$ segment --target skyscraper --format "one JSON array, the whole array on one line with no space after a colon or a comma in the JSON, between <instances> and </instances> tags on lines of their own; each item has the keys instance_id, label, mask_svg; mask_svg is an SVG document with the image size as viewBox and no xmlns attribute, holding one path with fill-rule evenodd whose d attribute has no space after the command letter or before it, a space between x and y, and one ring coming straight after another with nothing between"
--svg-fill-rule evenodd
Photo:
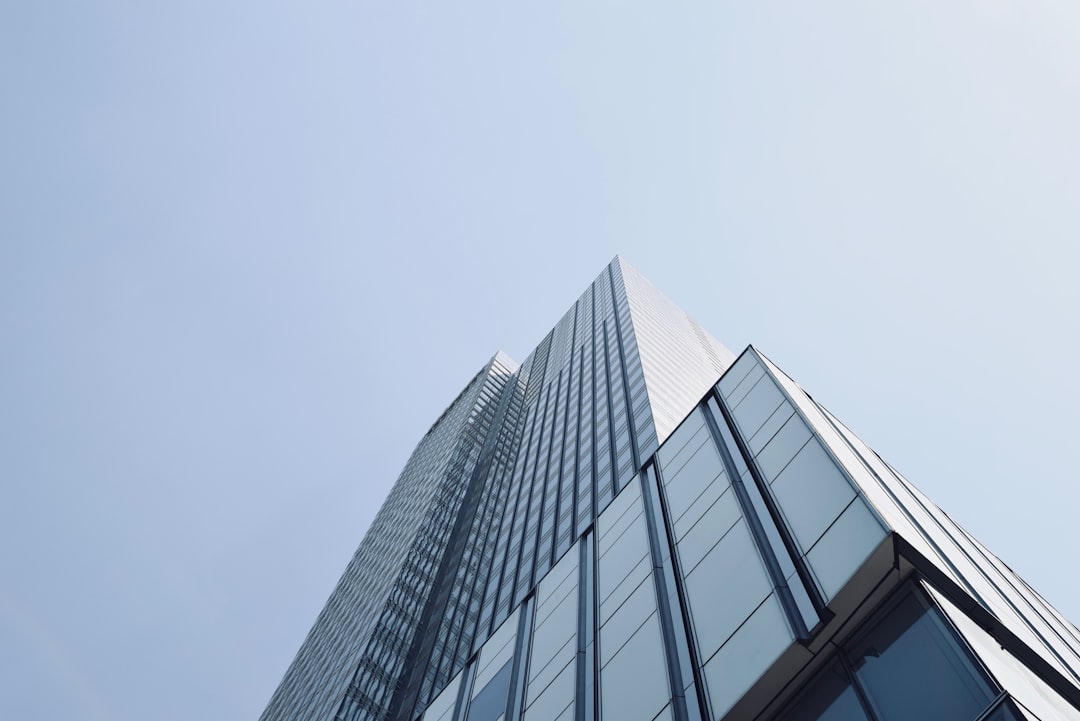
<instances>
[{"instance_id":1,"label":"skyscraper","mask_svg":"<svg viewBox=\"0 0 1080 721\"><path fill-rule=\"evenodd\" d=\"M616 257L520 366L499 353L477 374L421 440L263 714L263 720L544 721L759 719L763 721L1080 719L1080 632L756 348L733 355L621 259Z\"/></svg>"}]
</instances>

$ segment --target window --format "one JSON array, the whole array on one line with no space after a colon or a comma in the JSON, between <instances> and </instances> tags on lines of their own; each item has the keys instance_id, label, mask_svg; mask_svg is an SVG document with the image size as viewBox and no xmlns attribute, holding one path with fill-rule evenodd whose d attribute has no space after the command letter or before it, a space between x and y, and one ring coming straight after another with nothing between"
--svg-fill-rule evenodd
<instances>
[{"instance_id":1,"label":"window","mask_svg":"<svg viewBox=\"0 0 1080 721\"><path fill-rule=\"evenodd\" d=\"M974 721L997 699L997 691L939 611L920 590L910 587L843 646L837 659L809 683L779 717L778 721L908 721L918 719L933 719L937 721Z\"/></svg>"}]
</instances>

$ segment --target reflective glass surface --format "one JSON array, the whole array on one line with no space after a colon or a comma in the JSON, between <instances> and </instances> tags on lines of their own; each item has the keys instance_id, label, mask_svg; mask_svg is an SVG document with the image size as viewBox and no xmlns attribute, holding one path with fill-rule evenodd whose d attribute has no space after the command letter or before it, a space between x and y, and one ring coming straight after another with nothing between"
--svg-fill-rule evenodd
<instances>
[{"instance_id":1,"label":"reflective glass surface","mask_svg":"<svg viewBox=\"0 0 1080 721\"><path fill-rule=\"evenodd\" d=\"M863 709L847 675L839 663L834 663L815 679L791 705L777 721L870 721Z\"/></svg>"},{"instance_id":2,"label":"reflective glass surface","mask_svg":"<svg viewBox=\"0 0 1080 721\"><path fill-rule=\"evenodd\" d=\"M809 549L855 497L854 490L817 441L807 443L771 484L772 492L796 539L804 549Z\"/></svg>"},{"instance_id":3,"label":"reflective glass surface","mask_svg":"<svg viewBox=\"0 0 1080 721\"><path fill-rule=\"evenodd\" d=\"M505 713L510 680L511 676L512 662L508 660L480 692L476 694L470 704L468 715L468 721L495 721Z\"/></svg>"},{"instance_id":4,"label":"reflective glass surface","mask_svg":"<svg viewBox=\"0 0 1080 721\"><path fill-rule=\"evenodd\" d=\"M707 555L687 577L686 586L702 656L707 658L723 644L771 592L772 588L744 520L739 521Z\"/></svg>"},{"instance_id":5,"label":"reflective glass surface","mask_svg":"<svg viewBox=\"0 0 1080 721\"><path fill-rule=\"evenodd\" d=\"M601 689L604 719L651 719L667 704L670 694L664 669L664 652L659 624L654 615L640 628L601 671Z\"/></svg>"},{"instance_id":6,"label":"reflective glass surface","mask_svg":"<svg viewBox=\"0 0 1080 721\"><path fill-rule=\"evenodd\" d=\"M775 595L770 595L737 630L703 667L714 712L722 716L772 664L794 640L783 611Z\"/></svg>"},{"instance_id":7,"label":"reflective glass surface","mask_svg":"<svg viewBox=\"0 0 1080 721\"><path fill-rule=\"evenodd\" d=\"M885 531L862 497L856 497L806 555L807 562L819 584L826 599L832 599L878 545L885 537Z\"/></svg>"},{"instance_id":8,"label":"reflective glass surface","mask_svg":"<svg viewBox=\"0 0 1080 721\"><path fill-rule=\"evenodd\" d=\"M971 656L959 643L939 612L918 592L908 594L863 636L850 644L846 656L879 721L909 721L913 719L934 719L938 721L970 721L985 709L996 695L986 677L975 665Z\"/></svg>"},{"instance_id":9,"label":"reflective glass surface","mask_svg":"<svg viewBox=\"0 0 1080 721\"><path fill-rule=\"evenodd\" d=\"M758 681L767 690L811 652L831 612L844 613L838 594L885 536L884 521L963 592L972 606L986 609L1023 644L1068 680L1080 680L1080 632L752 347L711 390L732 356L618 258L600 275L520 366L497 355L425 434L263 715L266 721L332 717L342 721L451 721L460 694L459 721L544 721L648 719L696 719L699 702L710 701L718 719ZM943 618L916 593L851 638L848 627L824 646L828 671L797 696L781 720L974 719L994 690ZM1027 716L1080 718L1048 684L988 637L975 644L984 664L1018 703L997 698L989 719L1004 721Z\"/></svg>"}]
</instances>

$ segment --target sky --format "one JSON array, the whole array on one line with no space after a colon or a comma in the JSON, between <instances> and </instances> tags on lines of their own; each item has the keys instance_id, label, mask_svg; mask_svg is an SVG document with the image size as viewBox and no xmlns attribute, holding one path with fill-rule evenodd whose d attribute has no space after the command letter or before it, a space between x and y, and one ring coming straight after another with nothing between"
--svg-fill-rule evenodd
<instances>
[{"instance_id":1,"label":"sky","mask_svg":"<svg viewBox=\"0 0 1080 721\"><path fill-rule=\"evenodd\" d=\"M1074 621L1079 619L1080 383L1073 368L1080 349L1080 5L1066 0L735 2L264 2L225 0L170 2L5 2L0 3L0 673L0 719L215 721L258 717L417 440L498 348L521 361L617 252L736 353L752 342Z\"/></svg>"}]
</instances>

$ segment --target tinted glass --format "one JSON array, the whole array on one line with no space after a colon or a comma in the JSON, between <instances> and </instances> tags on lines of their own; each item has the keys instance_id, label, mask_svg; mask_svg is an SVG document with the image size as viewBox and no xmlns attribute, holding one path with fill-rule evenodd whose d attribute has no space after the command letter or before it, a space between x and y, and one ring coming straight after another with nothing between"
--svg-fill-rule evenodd
<instances>
[{"instance_id":1,"label":"tinted glass","mask_svg":"<svg viewBox=\"0 0 1080 721\"><path fill-rule=\"evenodd\" d=\"M970 721L986 708L995 695L989 684L938 612L918 594L909 595L866 635L853 644L849 653L849 660L880 721L909 721L915 719L933 719L937 721Z\"/></svg>"},{"instance_id":2,"label":"tinted glass","mask_svg":"<svg viewBox=\"0 0 1080 721\"><path fill-rule=\"evenodd\" d=\"M506 711L508 689L511 675L512 661L508 661L471 702L468 715L468 721L495 721Z\"/></svg>"},{"instance_id":3,"label":"tinted glass","mask_svg":"<svg viewBox=\"0 0 1080 721\"><path fill-rule=\"evenodd\" d=\"M835 663L813 682L778 721L863 721L867 719L855 692L839 664Z\"/></svg>"}]
</instances>

